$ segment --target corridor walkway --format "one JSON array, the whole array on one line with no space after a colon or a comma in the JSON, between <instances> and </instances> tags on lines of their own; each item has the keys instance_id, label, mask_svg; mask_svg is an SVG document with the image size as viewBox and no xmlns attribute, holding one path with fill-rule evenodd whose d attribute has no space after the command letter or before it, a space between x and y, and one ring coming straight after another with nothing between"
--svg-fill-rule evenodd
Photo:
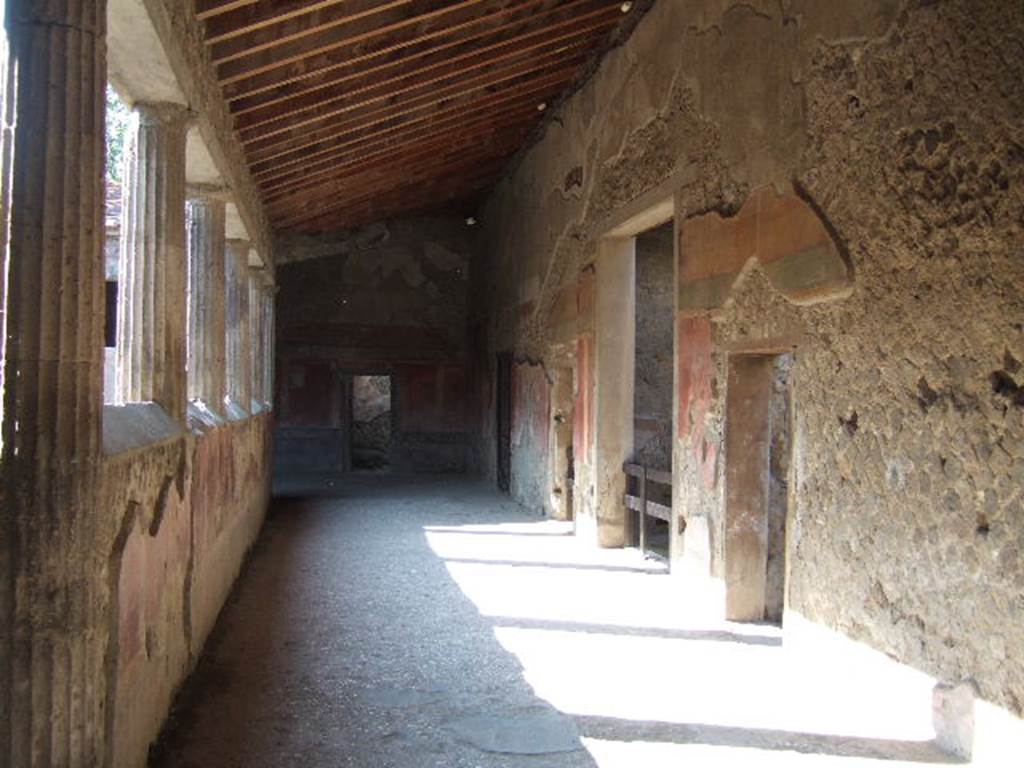
<instances>
[{"instance_id":1,"label":"corridor walkway","mask_svg":"<svg viewBox=\"0 0 1024 768\"><path fill-rule=\"evenodd\" d=\"M679 581L631 551L595 551L576 542L568 525L539 519L479 485L448 479L407 480L368 477L288 490L292 495L276 501L264 532L152 759L151 764L179 768L357 766L363 768L657 766L898 766L949 762L929 741L928 690L913 679L882 690L856 659L831 659L784 647L775 628L723 623L698 596L682 600Z\"/></svg>"}]
</instances>

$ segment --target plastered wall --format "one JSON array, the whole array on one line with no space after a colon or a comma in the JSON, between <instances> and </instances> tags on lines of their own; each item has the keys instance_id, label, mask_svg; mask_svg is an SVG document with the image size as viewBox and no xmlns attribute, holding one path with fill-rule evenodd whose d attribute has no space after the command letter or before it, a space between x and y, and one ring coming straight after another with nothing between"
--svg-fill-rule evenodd
<instances>
[{"instance_id":1,"label":"plastered wall","mask_svg":"<svg viewBox=\"0 0 1024 768\"><path fill-rule=\"evenodd\" d=\"M345 471L350 441L349 406L344 391L345 381L354 374L391 375L394 406L392 465L393 471L464 471L467 466L467 314L469 265L473 234L461 218L422 218L377 223L359 230L280 238L275 250L279 257L277 312L277 416L275 466L282 472L308 471L326 473Z\"/></svg>"},{"instance_id":2,"label":"plastered wall","mask_svg":"<svg viewBox=\"0 0 1024 768\"><path fill-rule=\"evenodd\" d=\"M112 766L144 765L149 745L158 735L176 691L194 665L237 576L246 553L259 532L269 500L270 414L263 414L197 435L191 433L105 458L102 475L102 503L109 516L110 545L107 566L110 638L106 659L107 724Z\"/></svg>"},{"instance_id":3,"label":"plastered wall","mask_svg":"<svg viewBox=\"0 0 1024 768\"><path fill-rule=\"evenodd\" d=\"M471 318L486 382L494 351L507 350L548 370L567 365L574 368L577 505L594 491L587 464L596 417L592 412L594 314L588 285L599 239L630 206L673 198L677 239L674 434L674 557L718 578L723 575L724 413L729 355L747 351L792 352L793 449L790 487L788 608L943 679L974 678L984 698L1024 715L1024 606L1021 602L1024 456L1024 326L1024 55L1024 7L1017 3L857 1L839 3L660 0L579 91L554 111L543 135L497 188L484 210ZM535 441L513 447L520 489L542 483L550 463ZM492 472L491 410L479 413L482 470Z\"/></svg>"}]
</instances>

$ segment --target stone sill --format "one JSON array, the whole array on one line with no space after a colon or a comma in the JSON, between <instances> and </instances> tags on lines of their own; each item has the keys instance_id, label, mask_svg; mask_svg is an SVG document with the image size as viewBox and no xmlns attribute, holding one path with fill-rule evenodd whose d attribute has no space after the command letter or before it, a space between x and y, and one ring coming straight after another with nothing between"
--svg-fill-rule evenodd
<instances>
[{"instance_id":1,"label":"stone sill","mask_svg":"<svg viewBox=\"0 0 1024 768\"><path fill-rule=\"evenodd\" d=\"M152 445L179 436L183 433L182 427L167 415L158 403L150 402L125 404L105 404L103 409L102 436L103 454L112 455Z\"/></svg>"},{"instance_id":2,"label":"stone sill","mask_svg":"<svg viewBox=\"0 0 1024 768\"><path fill-rule=\"evenodd\" d=\"M234 401L227 399L223 405L223 415L214 410L206 403L199 400L189 402L187 409L188 430L199 437L213 430L230 424L242 422L250 418L254 418L271 411L267 405L254 400L251 404L251 409L247 411Z\"/></svg>"},{"instance_id":3,"label":"stone sill","mask_svg":"<svg viewBox=\"0 0 1024 768\"><path fill-rule=\"evenodd\" d=\"M125 404L103 404L102 445L104 455L110 456L151 446L183 435L186 431L182 426L169 417L159 404L152 402ZM197 436L203 435L217 428L269 413L270 409L263 405L258 413L247 414L236 406L229 410L229 422L199 401L192 401L187 408L188 431Z\"/></svg>"},{"instance_id":4,"label":"stone sill","mask_svg":"<svg viewBox=\"0 0 1024 768\"><path fill-rule=\"evenodd\" d=\"M249 412L254 416L272 410L268 403L254 399L250 401L250 407Z\"/></svg>"},{"instance_id":5,"label":"stone sill","mask_svg":"<svg viewBox=\"0 0 1024 768\"><path fill-rule=\"evenodd\" d=\"M189 430L194 434L201 435L225 424L224 418L210 407L207 403L199 400L193 400L188 403L186 417Z\"/></svg>"},{"instance_id":6,"label":"stone sill","mask_svg":"<svg viewBox=\"0 0 1024 768\"><path fill-rule=\"evenodd\" d=\"M244 406L230 398L226 398L224 406L228 421L235 422L242 421L250 417L250 413L246 410Z\"/></svg>"}]
</instances>

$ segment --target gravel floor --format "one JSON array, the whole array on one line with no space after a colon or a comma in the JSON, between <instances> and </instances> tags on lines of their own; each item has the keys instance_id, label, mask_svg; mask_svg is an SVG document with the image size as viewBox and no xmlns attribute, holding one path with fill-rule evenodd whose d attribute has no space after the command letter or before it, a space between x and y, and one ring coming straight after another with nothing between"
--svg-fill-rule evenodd
<instances>
[{"instance_id":1,"label":"gravel floor","mask_svg":"<svg viewBox=\"0 0 1024 768\"><path fill-rule=\"evenodd\" d=\"M370 476L282 487L262 535L151 760L151 765L181 768L337 766L416 768L542 767L688 765L889 765L946 762L930 743L848 728L840 738L820 722L822 701L813 702L819 728L796 728L773 718L770 686L784 675L779 634L773 628L729 626L701 620L666 620L680 612L664 609L670 599L678 603L678 584L631 551L602 552L582 547L563 525L541 520L479 485L450 479L408 480Z\"/></svg>"}]
</instances>

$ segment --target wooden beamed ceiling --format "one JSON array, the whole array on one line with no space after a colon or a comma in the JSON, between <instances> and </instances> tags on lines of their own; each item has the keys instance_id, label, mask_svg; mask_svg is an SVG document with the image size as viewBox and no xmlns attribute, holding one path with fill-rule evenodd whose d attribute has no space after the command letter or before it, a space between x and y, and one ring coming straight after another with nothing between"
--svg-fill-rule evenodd
<instances>
[{"instance_id":1,"label":"wooden beamed ceiling","mask_svg":"<svg viewBox=\"0 0 1024 768\"><path fill-rule=\"evenodd\" d=\"M621 24L630 23L633 3L620 0L195 0L197 13L205 26L205 43L271 222L276 230L314 231L356 226L378 219L471 205L481 192L492 186L543 118L544 110L587 71L587 65L608 48Z\"/></svg>"}]
</instances>

